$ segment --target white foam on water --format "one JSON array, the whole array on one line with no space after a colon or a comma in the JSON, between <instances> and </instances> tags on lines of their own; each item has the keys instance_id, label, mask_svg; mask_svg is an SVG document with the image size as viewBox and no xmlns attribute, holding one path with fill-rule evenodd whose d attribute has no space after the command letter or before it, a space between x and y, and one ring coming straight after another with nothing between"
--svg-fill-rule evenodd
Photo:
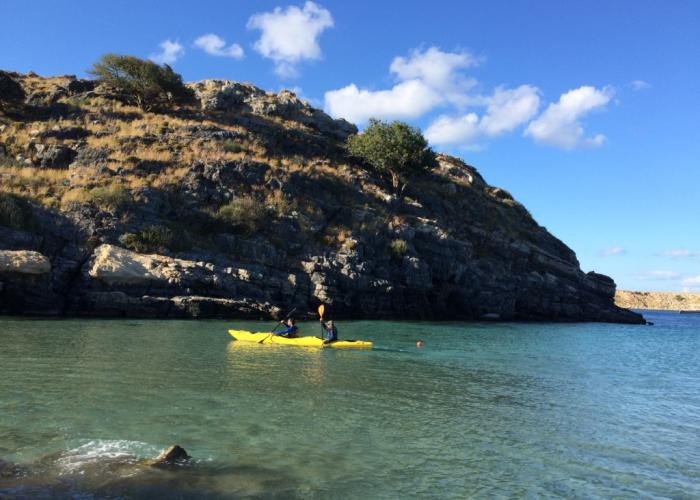
<instances>
[{"instance_id":1,"label":"white foam on water","mask_svg":"<svg viewBox=\"0 0 700 500\"><path fill-rule=\"evenodd\" d=\"M86 465L105 460L118 460L122 459L127 462L132 460L157 456L161 449L154 445L145 442L124 440L110 440L95 439L91 440L85 440L82 444L75 448L69 450L63 454L56 462L61 468L68 472L78 470Z\"/></svg>"}]
</instances>

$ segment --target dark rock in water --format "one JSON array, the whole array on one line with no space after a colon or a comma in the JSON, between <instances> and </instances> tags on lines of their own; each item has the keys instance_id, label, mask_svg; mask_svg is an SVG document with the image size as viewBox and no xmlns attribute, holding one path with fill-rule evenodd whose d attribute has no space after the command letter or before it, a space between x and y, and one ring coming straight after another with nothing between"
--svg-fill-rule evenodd
<instances>
[{"instance_id":1,"label":"dark rock in water","mask_svg":"<svg viewBox=\"0 0 700 500\"><path fill-rule=\"evenodd\" d=\"M159 456L152 460L148 461L148 465L157 467L160 466L165 466L180 465L186 463L191 458L184 449L178 445L173 445L163 451Z\"/></svg>"},{"instance_id":2,"label":"dark rock in water","mask_svg":"<svg viewBox=\"0 0 700 500\"><path fill-rule=\"evenodd\" d=\"M11 478L16 477L25 473L24 469L22 467L0 459L0 478ZM1 493L0 498L4 498Z\"/></svg>"}]
</instances>

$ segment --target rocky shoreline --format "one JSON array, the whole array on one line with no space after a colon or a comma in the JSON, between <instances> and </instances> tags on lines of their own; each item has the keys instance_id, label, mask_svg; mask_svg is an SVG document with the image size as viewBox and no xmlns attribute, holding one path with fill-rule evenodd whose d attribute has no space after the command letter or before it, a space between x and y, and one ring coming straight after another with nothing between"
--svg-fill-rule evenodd
<instances>
[{"instance_id":1,"label":"rocky shoreline","mask_svg":"<svg viewBox=\"0 0 700 500\"><path fill-rule=\"evenodd\" d=\"M35 75L10 74L27 92L25 104L0 118L0 314L165 318L273 318L287 310L312 311L323 301L337 318L414 319L481 319L644 323L642 316L614 305L615 283L609 277L581 270L574 252L540 225L507 191L488 185L475 168L454 157L438 154L435 168L410 182L401 198L394 195L388 179L347 155L342 143L358 129L343 120L335 120L286 91L271 93L237 82L211 80L190 84L198 99L197 109L179 109L166 113L145 112L125 105L92 82L71 77L42 78ZM237 220L222 218L233 210Z\"/></svg>"}]
</instances>

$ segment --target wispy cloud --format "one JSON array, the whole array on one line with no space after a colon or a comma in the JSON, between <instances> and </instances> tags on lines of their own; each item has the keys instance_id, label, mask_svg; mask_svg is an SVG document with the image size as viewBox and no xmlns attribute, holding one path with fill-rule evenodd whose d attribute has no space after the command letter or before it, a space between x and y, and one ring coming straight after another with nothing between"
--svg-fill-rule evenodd
<instances>
[{"instance_id":1,"label":"wispy cloud","mask_svg":"<svg viewBox=\"0 0 700 500\"><path fill-rule=\"evenodd\" d=\"M689 249L685 249L681 248L682 249L673 249L665 250L657 254L657 256L674 258L693 258L700 257L700 251L694 251Z\"/></svg>"},{"instance_id":2,"label":"wispy cloud","mask_svg":"<svg viewBox=\"0 0 700 500\"><path fill-rule=\"evenodd\" d=\"M159 64L172 64L182 57L185 53L185 48L177 41L173 41L168 39L159 44L160 52L152 54L148 58Z\"/></svg>"},{"instance_id":3,"label":"wispy cloud","mask_svg":"<svg viewBox=\"0 0 700 500\"><path fill-rule=\"evenodd\" d=\"M639 273L635 276L639 279L646 280L664 281L677 280L681 279L681 274L673 271L659 270L648 271Z\"/></svg>"},{"instance_id":4,"label":"wispy cloud","mask_svg":"<svg viewBox=\"0 0 700 500\"><path fill-rule=\"evenodd\" d=\"M255 42L254 47L262 56L271 59L275 62L275 71L280 77L287 78L298 75L297 65L303 60L319 60L322 54L319 42L320 35L327 29L335 25L330 11L308 0L302 8L295 6L289 6L285 8L277 7L271 12L259 13L250 17L247 24L248 29L256 29L261 31L260 38Z\"/></svg>"},{"instance_id":5,"label":"wispy cloud","mask_svg":"<svg viewBox=\"0 0 700 500\"><path fill-rule=\"evenodd\" d=\"M651 88L651 84L643 80L633 80L627 85L630 87L634 90L643 90Z\"/></svg>"},{"instance_id":6,"label":"wispy cloud","mask_svg":"<svg viewBox=\"0 0 700 500\"><path fill-rule=\"evenodd\" d=\"M602 134L586 137L584 130L580 122L580 118L595 110L604 109L614 94L613 88L607 87L600 89L590 86L583 86L562 94L557 103L551 103L543 113L526 128L525 135L532 137L535 141L565 149L600 147L607 139Z\"/></svg>"},{"instance_id":7,"label":"wispy cloud","mask_svg":"<svg viewBox=\"0 0 700 500\"><path fill-rule=\"evenodd\" d=\"M625 255L627 252L625 248L618 246L613 246L615 247L611 247L601 250L598 255L605 256L614 256Z\"/></svg>"},{"instance_id":8,"label":"wispy cloud","mask_svg":"<svg viewBox=\"0 0 700 500\"><path fill-rule=\"evenodd\" d=\"M236 59L240 59L244 57L244 51L242 47L236 43L226 46L226 41L218 35L211 33L199 37L195 40L194 45L196 47L211 55L221 57L228 57Z\"/></svg>"}]
</instances>

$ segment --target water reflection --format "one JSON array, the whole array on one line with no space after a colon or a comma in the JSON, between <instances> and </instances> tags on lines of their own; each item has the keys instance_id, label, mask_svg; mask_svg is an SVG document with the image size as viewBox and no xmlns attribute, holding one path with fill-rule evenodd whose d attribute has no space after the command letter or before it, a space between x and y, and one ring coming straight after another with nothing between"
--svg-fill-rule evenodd
<instances>
[{"instance_id":1,"label":"water reflection","mask_svg":"<svg viewBox=\"0 0 700 500\"><path fill-rule=\"evenodd\" d=\"M272 381L286 382L291 377L311 386L321 386L324 382L327 360L327 353L323 349L311 347L302 347L271 344L261 344L232 340L227 346L228 368L240 380L245 380L252 376L256 378L266 378Z\"/></svg>"}]
</instances>

